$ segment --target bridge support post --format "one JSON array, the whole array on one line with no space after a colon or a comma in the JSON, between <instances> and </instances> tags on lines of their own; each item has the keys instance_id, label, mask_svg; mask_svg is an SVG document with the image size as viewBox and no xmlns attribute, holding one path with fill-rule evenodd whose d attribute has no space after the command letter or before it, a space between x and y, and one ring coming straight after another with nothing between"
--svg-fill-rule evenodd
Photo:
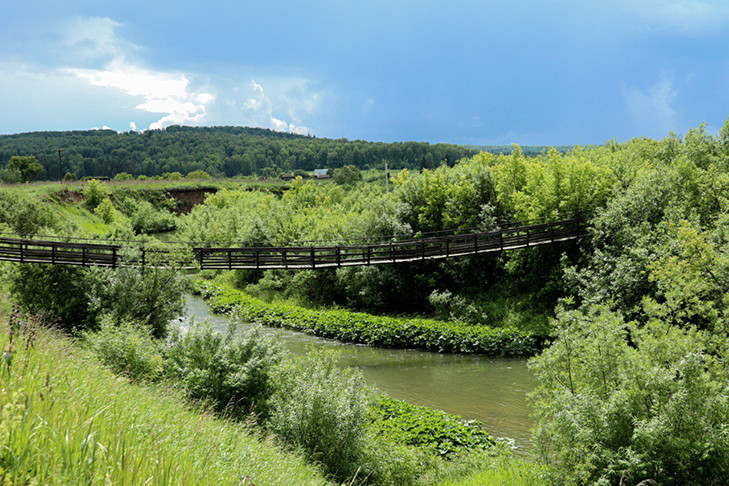
<instances>
[{"instance_id":1,"label":"bridge support post","mask_svg":"<svg viewBox=\"0 0 729 486\"><path fill-rule=\"evenodd\" d=\"M340 268L341 268L341 251L339 246L337 246L335 251L336 255L336 259L337 267Z\"/></svg>"},{"instance_id":2,"label":"bridge support post","mask_svg":"<svg viewBox=\"0 0 729 486\"><path fill-rule=\"evenodd\" d=\"M112 247L112 268L116 268L117 264L117 250L115 246L113 249ZM54 245L54 249L55 251L55 247Z\"/></svg>"},{"instance_id":3,"label":"bridge support post","mask_svg":"<svg viewBox=\"0 0 729 486\"><path fill-rule=\"evenodd\" d=\"M310 246L310 251L311 265L312 269L315 269L316 268L315 255L315 250L313 246L311 248Z\"/></svg>"}]
</instances>

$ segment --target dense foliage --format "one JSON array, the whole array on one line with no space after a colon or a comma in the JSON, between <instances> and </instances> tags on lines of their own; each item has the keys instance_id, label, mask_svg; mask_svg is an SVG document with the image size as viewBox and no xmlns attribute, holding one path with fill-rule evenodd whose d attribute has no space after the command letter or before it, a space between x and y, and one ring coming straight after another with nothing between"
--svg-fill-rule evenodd
<instances>
[{"instance_id":1,"label":"dense foliage","mask_svg":"<svg viewBox=\"0 0 729 486\"><path fill-rule=\"evenodd\" d=\"M729 383L726 372L728 328L726 322L729 287L729 242L726 229L729 218L729 121L716 137L708 134L703 126L689 132L681 139L673 134L660 142L646 139L608 145L602 155L608 159L615 181L611 195L591 221L592 245L581 264L565 268L570 290L556 321L558 339L532 364L541 383L534 400L539 421L535 437L539 454L551 467L558 484L726 484L729 464L729 437L726 426L729 417Z\"/></svg>"},{"instance_id":2,"label":"dense foliage","mask_svg":"<svg viewBox=\"0 0 729 486\"><path fill-rule=\"evenodd\" d=\"M456 145L409 142L388 143L324 139L256 128L236 127L189 127L173 126L162 130L121 133L109 130L58 132L41 132L0 136L0 168L5 168L12 156L36 156L45 167L44 178L59 180L59 166L56 149L63 148L61 162L63 173L73 173L76 177L99 176L113 177L122 172L134 175L155 176L177 172L186 174L193 173L191 177L200 178L202 172L219 177L262 175L272 176L297 169L311 171L318 168L337 168L349 165L359 168L382 167L382 161L389 160L392 167L433 168L445 162L452 164L464 157L475 154L475 150Z\"/></svg>"},{"instance_id":3,"label":"dense foliage","mask_svg":"<svg viewBox=\"0 0 729 486\"><path fill-rule=\"evenodd\" d=\"M310 354L283 363L276 376L275 392L271 399L271 415L268 423L271 429L290 443L302 448L306 455L315 461L323 464L328 472L342 478L353 477L365 456L366 433L370 418L369 404L371 391L358 370L337 367L335 354L323 352Z\"/></svg>"},{"instance_id":4,"label":"dense foliage","mask_svg":"<svg viewBox=\"0 0 729 486\"><path fill-rule=\"evenodd\" d=\"M489 448L495 445L495 439L482 429L482 424L476 421L463 421L461 417L438 410L412 405L406 402L382 396L377 401L374 407L375 415L375 429L396 442L416 446L430 448L436 453L444 457L470 450L481 448Z\"/></svg>"},{"instance_id":5,"label":"dense foliage","mask_svg":"<svg viewBox=\"0 0 729 486\"><path fill-rule=\"evenodd\" d=\"M165 348L165 356L164 367L166 376L180 383L190 398L194 400L203 400L211 404L215 410L230 416L240 418L250 414L265 416L268 411L268 401L274 390L272 379L273 370L281 357L281 348L270 339L260 336L257 329L252 329L237 336L232 329L226 334L215 332L209 324L196 324L184 334L178 330L172 333Z\"/></svg>"},{"instance_id":6,"label":"dense foliage","mask_svg":"<svg viewBox=\"0 0 729 486\"><path fill-rule=\"evenodd\" d=\"M286 327L311 334L343 341L386 347L415 348L448 353L474 353L507 356L533 355L538 349L541 343L537 337L513 328L496 328L485 326L474 326L420 318L397 318L371 315L340 310L312 310L285 304L269 304L234 289L219 287L205 281L197 283L197 288L207 300L213 311L221 313L233 313L244 321L258 322L271 327Z\"/></svg>"}]
</instances>

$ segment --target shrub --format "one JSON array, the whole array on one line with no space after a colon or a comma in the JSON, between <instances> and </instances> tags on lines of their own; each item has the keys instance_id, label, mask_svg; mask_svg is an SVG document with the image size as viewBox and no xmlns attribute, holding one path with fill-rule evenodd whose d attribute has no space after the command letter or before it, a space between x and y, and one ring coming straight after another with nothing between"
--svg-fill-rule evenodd
<instances>
[{"instance_id":1,"label":"shrub","mask_svg":"<svg viewBox=\"0 0 729 486\"><path fill-rule=\"evenodd\" d=\"M202 170L196 170L188 173L186 177L188 179L211 179L212 177L211 175L206 172Z\"/></svg>"},{"instance_id":2,"label":"shrub","mask_svg":"<svg viewBox=\"0 0 729 486\"><path fill-rule=\"evenodd\" d=\"M535 442L542 459L552 468L557 485L578 483L635 485L641 483L718 485L727 483L729 467L729 397L725 368L726 343L711 346L706 335L696 330L686 330L654 320L641 328L603 307L592 307L588 313L578 311L562 312L558 317L558 340L531 364L541 385L535 395L535 409L538 422L535 431Z\"/></svg>"},{"instance_id":3,"label":"shrub","mask_svg":"<svg viewBox=\"0 0 729 486\"><path fill-rule=\"evenodd\" d=\"M94 214L100 218L104 223L108 224L112 223L115 219L116 211L110 199L104 199L98 204L94 210Z\"/></svg>"},{"instance_id":4,"label":"shrub","mask_svg":"<svg viewBox=\"0 0 729 486\"><path fill-rule=\"evenodd\" d=\"M162 357L155 342L146 328L133 324L128 321L114 322L106 316L102 321L100 328L97 332L84 332L84 338L98 358L115 373L124 375L134 380L145 379L154 380L160 376L162 369Z\"/></svg>"},{"instance_id":5,"label":"shrub","mask_svg":"<svg viewBox=\"0 0 729 486\"><path fill-rule=\"evenodd\" d=\"M54 228L57 224L57 218L51 211L47 205L28 196L23 196L6 192L0 194L0 222L9 225L14 232L22 236L31 237L45 228Z\"/></svg>"},{"instance_id":6,"label":"shrub","mask_svg":"<svg viewBox=\"0 0 729 486\"><path fill-rule=\"evenodd\" d=\"M16 168L11 168L7 167L4 169L0 170L0 181L7 184L16 184L22 182L22 175L20 171Z\"/></svg>"},{"instance_id":7,"label":"shrub","mask_svg":"<svg viewBox=\"0 0 729 486\"><path fill-rule=\"evenodd\" d=\"M161 179L168 180L178 180L183 178L183 176L180 172L174 171L176 172L168 172L164 173L161 175Z\"/></svg>"},{"instance_id":8,"label":"shrub","mask_svg":"<svg viewBox=\"0 0 729 486\"><path fill-rule=\"evenodd\" d=\"M79 180L75 173L71 172L66 172L66 173L63 178L64 181L71 182Z\"/></svg>"},{"instance_id":9,"label":"shrub","mask_svg":"<svg viewBox=\"0 0 729 486\"><path fill-rule=\"evenodd\" d=\"M353 369L342 369L337 366L337 355L330 351L320 351L282 362L276 373L275 391L271 399L271 414L268 422L271 429L290 443L300 447L311 460L321 463L328 472L341 479L350 478L355 474L365 454L366 445L365 434L370 418L368 405L372 395L360 371Z\"/></svg>"},{"instance_id":10,"label":"shrub","mask_svg":"<svg viewBox=\"0 0 729 486\"><path fill-rule=\"evenodd\" d=\"M125 172L121 172L114 175L113 180L116 181L127 181L132 180L135 178L130 174Z\"/></svg>"},{"instance_id":11,"label":"shrub","mask_svg":"<svg viewBox=\"0 0 729 486\"><path fill-rule=\"evenodd\" d=\"M94 210L102 201L108 197L109 191L105 183L95 179L91 179L86 182L83 191L83 195L86 206L91 210Z\"/></svg>"},{"instance_id":12,"label":"shrub","mask_svg":"<svg viewBox=\"0 0 729 486\"><path fill-rule=\"evenodd\" d=\"M148 268L124 267L115 269L95 268L91 270L95 276L94 285L88 290L89 308L96 314L106 313L117 322L130 321L146 327L155 338L163 338L167 333L168 322L184 313L184 300L183 296L184 284L179 280L175 269L157 267L152 260L153 255L148 258Z\"/></svg>"},{"instance_id":13,"label":"shrub","mask_svg":"<svg viewBox=\"0 0 729 486\"><path fill-rule=\"evenodd\" d=\"M130 221L135 232L139 234L143 233L147 234L152 233L173 230L176 226L176 220L174 215L166 211L155 208L151 203L145 200L139 200L132 204Z\"/></svg>"},{"instance_id":14,"label":"shrub","mask_svg":"<svg viewBox=\"0 0 729 486\"><path fill-rule=\"evenodd\" d=\"M40 264L20 264L12 267L8 274L10 292L23 309L32 313L49 313L58 320L62 328L68 331L76 329L83 329L95 326L95 311L90 305L88 293L93 286L93 278L86 269L71 266Z\"/></svg>"},{"instance_id":15,"label":"shrub","mask_svg":"<svg viewBox=\"0 0 729 486\"><path fill-rule=\"evenodd\" d=\"M217 412L225 413L237 418L253 413L265 417L268 410L268 400L273 392L272 373L275 366L281 359L281 349L272 339L262 336L259 329L254 328L236 336L231 328L226 335L214 331L210 323L195 323L189 331L183 334L178 330L172 331L166 350L165 375L181 382L190 399L209 402Z\"/></svg>"}]
</instances>

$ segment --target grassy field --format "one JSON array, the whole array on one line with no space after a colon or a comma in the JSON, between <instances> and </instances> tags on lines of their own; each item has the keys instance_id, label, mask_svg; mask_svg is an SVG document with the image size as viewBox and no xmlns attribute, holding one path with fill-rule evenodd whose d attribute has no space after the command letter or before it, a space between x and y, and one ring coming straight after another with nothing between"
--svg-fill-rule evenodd
<instances>
[{"instance_id":1,"label":"grassy field","mask_svg":"<svg viewBox=\"0 0 729 486\"><path fill-rule=\"evenodd\" d=\"M5 353L0 363L0 445L0 484L198 484L315 485L328 484L317 469L295 454L284 452L269 439L258 437L245 426L216 418L202 410L192 410L175 391L131 383L114 375L68 339L52 331L36 328L11 333L7 320L4 316L0 325L0 345Z\"/></svg>"}]
</instances>

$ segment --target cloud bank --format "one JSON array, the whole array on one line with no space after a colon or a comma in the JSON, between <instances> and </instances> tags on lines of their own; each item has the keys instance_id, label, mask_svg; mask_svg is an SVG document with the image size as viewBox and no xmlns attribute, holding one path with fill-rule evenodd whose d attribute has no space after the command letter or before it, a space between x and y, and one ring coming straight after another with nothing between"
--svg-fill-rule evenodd
<instances>
[{"instance_id":1,"label":"cloud bank","mask_svg":"<svg viewBox=\"0 0 729 486\"><path fill-rule=\"evenodd\" d=\"M145 50L120 35L123 25L107 17L75 18L67 22L56 32L54 44L42 47L44 51L53 53L54 59L44 58L39 49L36 59L26 58L22 64L0 62L0 75L4 72L13 73L4 79L0 76L0 89L21 93L23 84L43 79L43 93L40 97L53 98L58 106L66 99L69 110L80 110L76 101L86 93L95 103L84 103L83 110L89 126L110 125L147 129L161 129L171 125L217 125L221 124L250 125L296 133L312 133L312 129L303 124L301 116L311 112L311 100L318 96L306 91L291 99L288 89L276 94L277 85L286 84L287 78L273 79L264 93L264 84L251 79L245 90L227 88L231 83L226 79L217 79L191 72L160 70L146 66L139 54ZM128 116L127 121L119 122L120 116Z\"/></svg>"}]
</instances>

